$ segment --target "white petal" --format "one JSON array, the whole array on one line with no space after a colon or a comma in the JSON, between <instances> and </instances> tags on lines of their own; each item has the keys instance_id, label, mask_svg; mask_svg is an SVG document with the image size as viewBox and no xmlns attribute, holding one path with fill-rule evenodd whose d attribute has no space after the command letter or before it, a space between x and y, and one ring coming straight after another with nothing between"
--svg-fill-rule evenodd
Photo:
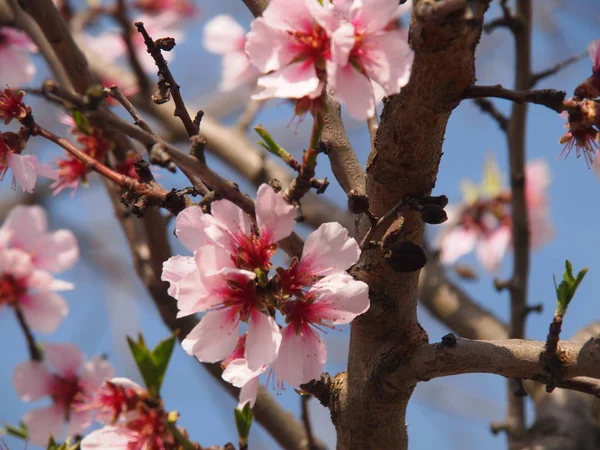
<instances>
[{"instance_id":1,"label":"white petal","mask_svg":"<svg viewBox=\"0 0 600 450\"><path fill-rule=\"evenodd\" d=\"M21 400L29 402L37 400L48 395L50 396L53 377L44 363L35 361L26 361L19 364L15 370L12 381L15 389Z\"/></svg>"},{"instance_id":2,"label":"white petal","mask_svg":"<svg viewBox=\"0 0 600 450\"><path fill-rule=\"evenodd\" d=\"M189 251L193 252L202 245L206 243L206 237L204 233L204 223L202 219L204 215L200 207L193 206L183 210L177 215L175 232L177 236L182 243Z\"/></svg>"},{"instance_id":3,"label":"white petal","mask_svg":"<svg viewBox=\"0 0 600 450\"><path fill-rule=\"evenodd\" d=\"M263 237L268 236L271 242L277 242L289 236L292 232L294 226L297 213L296 208L288 203L282 196L278 194L267 184L262 184L258 190L255 204L256 208L256 216L258 229Z\"/></svg>"},{"instance_id":4,"label":"white petal","mask_svg":"<svg viewBox=\"0 0 600 450\"><path fill-rule=\"evenodd\" d=\"M246 403L250 403L250 407L254 406L258 392L259 384L259 378L255 377L250 380L241 388L239 396L239 401L237 409L242 410Z\"/></svg>"},{"instance_id":5,"label":"white petal","mask_svg":"<svg viewBox=\"0 0 600 450\"><path fill-rule=\"evenodd\" d=\"M216 362L225 359L234 349L238 339L238 323L236 318L229 309L225 309L207 313L182 342L183 349L189 354L195 356L202 362Z\"/></svg>"},{"instance_id":6,"label":"white petal","mask_svg":"<svg viewBox=\"0 0 600 450\"><path fill-rule=\"evenodd\" d=\"M308 269L311 275L317 275L324 276L342 272L350 267L357 262L360 256L360 249L358 244L355 239L348 236L348 230L336 222L324 223L316 230L309 235L304 246L301 264Z\"/></svg>"},{"instance_id":7,"label":"white petal","mask_svg":"<svg viewBox=\"0 0 600 450\"><path fill-rule=\"evenodd\" d=\"M250 369L255 370L264 365L271 364L277 357L281 342L282 337L278 325L272 317L255 309L252 309L249 323L249 327L246 342L246 355Z\"/></svg>"},{"instance_id":8,"label":"white petal","mask_svg":"<svg viewBox=\"0 0 600 450\"><path fill-rule=\"evenodd\" d=\"M236 387L242 387L254 378L256 378L266 370L267 366L263 366L256 370L250 370L247 363L247 360L243 358L233 360L229 363L223 372L222 377L224 380Z\"/></svg>"}]
</instances>

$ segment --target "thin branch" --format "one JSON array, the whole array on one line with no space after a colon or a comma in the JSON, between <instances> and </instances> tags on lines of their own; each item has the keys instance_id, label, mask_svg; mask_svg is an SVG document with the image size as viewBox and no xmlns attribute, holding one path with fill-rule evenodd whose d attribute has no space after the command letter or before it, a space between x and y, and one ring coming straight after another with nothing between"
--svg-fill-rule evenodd
<instances>
[{"instance_id":1,"label":"thin branch","mask_svg":"<svg viewBox=\"0 0 600 450\"><path fill-rule=\"evenodd\" d=\"M387 224L392 217L406 204L406 199L402 199L383 216L377 220L375 224L371 226L363 238L360 244L361 251L362 250L366 249L369 245L372 238L378 230L382 228L384 224Z\"/></svg>"},{"instance_id":2,"label":"thin branch","mask_svg":"<svg viewBox=\"0 0 600 450\"><path fill-rule=\"evenodd\" d=\"M25 319L21 309L18 304L14 304L13 308L17 317L18 322L25 336L27 342L28 350L30 355L30 359L34 361L42 361L43 356L35 340L35 338Z\"/></svg>"},{"instance_id":3,"label":"thin branch","mask_svg":"<svg viewBox=\"0 0 600 450\"><path fill-rule=\"evenodd\" d=\"M301 419L305 429L307 442L306 449L309 450L318 450L319 446L316 444L314 435L313 434L309 408L309 403L312 397L313 396L307 395L300 395L301 403Z\"/></svg>"},{"instance_id":4,"label":"thin branch","mask_svg":"<svg viewBox=\"0 0 600 450\"><path fill-rule=\"evenodd\" d=\"M492 97L504 99L520 104L531 103L542 105L558 112L563 111L563 102L566 97L566 92L553 89L529 90L526 89L522 90L512 90L506 89L500 85L483 86L475 85L466 89L463 94L463 98L479 98ZM529 81L525 85L530 86Z\"/></svg>"},{"instance_id":5,"label":"thin branch","mask_svg":"<svg viewBox=\"0 0 600 450\"><path fill-rule=\"evenodd\" d=\"M143 130L150 134L160 142L164 142L162 138L153 130L139 113L133 105L123 93L118 86L113 85L109 88L105 88L105 92L119 102L131 116L134 120L135 125L139 126Z\"/></svg>"},{"instance_id":6,"label":"thin branch","mask_svg":"<svg viewBox=\"0 0 600 450\"><path fill-rule=\"evenodd\" d=\"M247 104L245 109L239 117L236 126L237 130L242 133L246 132L251 124L258 114L266 102L266 100L256 100L250 99Z\"/></svg>"},{"instance_id":7,"label":"thin branch","mask_svg":"<svg viewBox=\"0 0 600 450\"><path fill-rule=\"evenodd\" d=\"M242 0L254 17L256 17L260 16L268 4L268 0Z\"/></svg>"},{"instance_id":8,"label":"thin branch","mask_svg":"<svg viewBox=\"0 0 600 450\"><path fill-rule=\"evenodd\" d=\"M589 54L586 52L571 57L545 70L538 72L532 74L531 79L531 85L532 87L542 80L557 73L563 69L585 58Z\"/></svg>"},{"instance_id":9,"label":"thin branch","mask_svg":"<svg viewBox=\"0 0 600 450\"><path fill-rule=\"evenodd\" d=\"M491 101L485 98L477 98L473 101L479 108L483 112L489 114L498 124L501 130L507 133L509 120L501 111L499 111Z\"/></svg>"},{"instance_id":10,"label":"thin branch","mask_svg":"<svg viewBox=\"0 0 600 450\"><path fill-rule=\"evenodd\" d=\"M142 35L149 54L152 56L158 69L159 79L159 91L162 95L164 86L172 96L175 104L175 108L174 115L180 118L185 127L187 132L190 137L198 134L199 128L190 116L180 93L180 87L176 82L160 49L146 31L142 22L136 22L135 25L137 29ZM166 82L166 87L161 84ZM165 97L161 97L161 102Z\"/></svg>"}]
</instances>

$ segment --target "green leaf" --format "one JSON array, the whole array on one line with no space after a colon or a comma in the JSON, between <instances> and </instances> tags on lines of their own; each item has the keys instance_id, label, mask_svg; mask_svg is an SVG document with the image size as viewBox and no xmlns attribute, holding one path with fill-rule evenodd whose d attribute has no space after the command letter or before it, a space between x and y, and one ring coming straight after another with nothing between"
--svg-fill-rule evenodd
<instances>
[{"instance_id":1,"label":"green leaf","mask_svg":"<svg viewBox=\"0 0 600 450\"><path fill-rule=\"evenodd\" d=\"M248 441L248 438L253 419L253 413L249 403L246 403L242 410L234 409L235 420L239 438L240 445L246 445Z\"/></svg>"},{"instance_id":2,"label":"green leaf","mask_svg":"<svg viewBox=\"0 0 600 450\"><path fill-rule=\"evenodd\" d=\"M573 267L570 261L566 259L565 266L565 271L563 275L563 280L557 285L555 276L554 278L554 282L557 298L557 302L556 315L564 315L566 312L569 305L588 270L587 267L579 271L576 277L573 274Z\"/></svg>"},{"instance_id":3,"label":"green leaf","mask_svg":"<svg viewBox=\"0 0 600 450\"><path fill-rule=\"evenodd\" d=\"M27 440L28 436L28 432L27 428L23 422L21 422L18 427L10 425L7 425L0 429L0 435L5 434L3 435L8 435L25 440Z\"/></svg>"},{"instance_id":4,"label":"green leaf","mask_svg":"<svg viewBox=\"0 0 600 450\"><path fill-rule=\"evenodd\" d=\"M73 109L71 112L72 117L75 123L76 129L80 132L87 135L91 135L93 131L93 127L87 117L81 112L77 110Z\"/></svg>"},{"instance_id":5,"label":"green leaf","mask_svg":"<svg viewBox=\"0 0 600 450\"><path fill-rule=\"evenodd\" d=\"M284 162L288 163L293 160L292 155L279 145L262 125L254 127L254 129L264 142L258 142L258 144L266 150L275 155L281 158Z\"/></svg>"},{"instance_id":6,"label":"green leaf","mask_svg":"<svg viewBox=\"0 0 600 450\"><path fill-rule=\"evenodd\" d=\"M128 343L136 363L146 386L151 395L158 396L162 385L168 364L174 348L177 333L174 333L172 336L162 341L152 350L148 348L142 335L139 334L137 343L132 338L127 337Z\"/></svg>"}]
</instances>

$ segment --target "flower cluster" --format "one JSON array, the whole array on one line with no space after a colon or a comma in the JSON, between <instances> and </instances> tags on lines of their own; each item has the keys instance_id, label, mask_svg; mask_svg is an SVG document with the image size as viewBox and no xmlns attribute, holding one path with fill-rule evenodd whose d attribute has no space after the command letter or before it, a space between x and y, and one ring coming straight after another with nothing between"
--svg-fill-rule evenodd
<instances>
[{"instance_id":1,"label":"flower cluster","mask_svg":"<svg viewBox=\"0 0 600 450\"><path fill-rule=\"evenodd\" d=\"M170 416L164 409L162 403L159 399L151 397L147 391L129 379L123 378L114 378L105 382L92 398L87 405L95 410L97 417L105 426L92 432L81 441L81 450L104 448L116 450L143 449L165 449L177 448L175 439L169 428Z\"/></svg>"},{"instance_id":2,"label":"flower cluster","mask_svg":"<svg viewBox=\"0 0 600 450\"><path fill-rule=\"evenodd\" d=\"M258 190L256 204L256 221L252 222L250 216L228 200L219 200L211 204L211 214L205 214L197 207L188 208L177 215L176 234L185 247L194 253L194 257L174 256L164 263L162 279L170 283L169 294L176 299L180 317L207 311L200 323L189 333L182 343L184 350L204 362L223 361L225 379L242 389L240 405L254 402L259 375L271 366L279 382L296 387L320 376L326 357L326 348L317 331L350 322L369 308L368 287L345 272L360 256L359 246L338 223L324 223L306 239L301 259L294 258L287 269L277 268L272 276L272 260L277 248L277 242L292 234L297 210L265 183ZM278 311L286 324L282 330L277 321ZM240 336L242 323L247 331Z\"/></svg>"},{"instance_id":3,"label":"flower cluster","mask_svg":"<svg viewBox=\"0 0 600 450\"><path fill-rule=\"evenodd\" d=\"M337 99L346 105L353 116L361 120L374 116L376 103L386 95L396 94L408 83L414 55L408 44L407 31L400 27L398 18L407 11L406 6L399 6L397 0L344 0L336 1L302 0L291 2L284 0L272 0L261 16L252 22L250 31L244 40L242 28L229 17L221 16L210 21L205 30L205 45L209 51L225 55L222 89L228 89L254 79L257 70L264 75L257 80L261 91L254 95L254 99L283 98L296 100L296 113L319 109L321 98L328 88L333 90Z\"/></svg>"},{"instance_id":4,"label":"flower cluster","mask_svg":"<svg viewBox=\"0 0 600 450\"><path fill-rule=\"evenodd\" d=\"M490 159L487 164L482 184L478 187L467 181L463 182L464 199L459 207L447 208L449 219L437 240L440 251L440 259L443 264L450 264L476 248L477 256L483 267L489 271L496 270L504 255L511 245L512 238L511 193L502 187L502 176L494 160ZM549 169L544 161L534 161L527 166L526 175L526 200L528 209L532 248L536 248L549 240L555 233L549 217L548 202L546 190L550 182Z\"/></svg>"},{"instance_id":5,"label":"flower cluster","mask_svg":"<svg viewBox=\"0 0 600 450\"><path fill-rule=\"evenodd\" d=\"M35 74L35 67L30 57L32 53L37 51L37 48L27 35L23 32L7 26L0 25L0 59L3 63L0 66L0 88L7 85L16 86L20 86L32 81Z\"/></svg>"},{"instance_id":6,"label":"flower cluster","mask_svg":"<svg viewBox=\"0 0 600 450\"><path fill-rule=\"evenodd\" d=\"M49 333L55 330L68 312L68 306L64 300L57 292L72 289L73 284L53 278L53 274L64 271L72 266L78 258L79 254L77 242L72 232L64 229L51 232L47 232L47 219L44 210L38 206L16 206L8 215L0 230L0 308L11 307L23 315L26 322L34 330L44 333Z\"/></svg>"},{"instance_id":7,"label":"flower cluster","mask_svg":"<svg viewBox=\"0 0 600 450\"><path fill-rule=\"evenodd\" d=\"M566 145L559 156L567 157L575 147L577 159L583 155L588 167L592 168L600 177L600 161L597 156L600 146L600 107L595 100L600 94L600 38L590 43L588 47L588 52L593 64L592 69L592 75L588 78L575 89L573 98L566 104L572 104L568 111L560 115L567 120L565 127L569 130L560 138L560 143Z\"/></svg>"},{"instance_id":8,"label":"flower cluster","mask_svg":"<svg viewBox=\"0 0 600 450\"><path fill-rule=\"evenodd\" d=\"M51 405L35 409L24 415L23 421L27 428L29 441L35 445L45 445L51 435L57 439L64 435L71 436L80 434L92 424L95 414L94 410L86 405L96 396L96 392L105 381L114 376L114 370L108 362L98 356L84 363L84 354L73 344L44 344L43 349L44 361L26 361L18 365L13 376L13 384L20 398L25 402L36 401L49 395L52 401Z\"/></svg>"},{"instance_id":9,"label":"flower cluster","mask_svg":"<svg viewBox=\"0 0 600 450\"><path fill-rule=\"evenodd\" d=\"M38 175L53 179L57 177L56 171L49 165L41 163L35 155L22 155L27 137L26 133L0 132L0 182L4 177L10 167L13 177L12 185L15 189L17 182L24 191L31 193L34 189ZM0 92L0 118L7 126L12 120L23 121L31 114L31 109L23 103L24 92L11 90L7 88Z\"/></svg>"},{"instance_id":10,"label":"flower cluster","mask_svg":"<svg viewBox=\"0 0 600 450\"><path fill-rule=\"evenodd\" d=\"M69 116L64 116L62 121L72 127L71 133L80 145L82 151L100 162L104 164L107 154L112 150L114 143L104 137L103 132L86 121L85 123L77 125L73 119ZM59 159L56 163L58 167L57 172L58 176L55 182L50 186L53 192L55 196L67 187L73 189L72 194L74 195L80 183L87 186L87 177L91 169L83 162L69 153L65 158Z\"/></svg>"}]
</instances>

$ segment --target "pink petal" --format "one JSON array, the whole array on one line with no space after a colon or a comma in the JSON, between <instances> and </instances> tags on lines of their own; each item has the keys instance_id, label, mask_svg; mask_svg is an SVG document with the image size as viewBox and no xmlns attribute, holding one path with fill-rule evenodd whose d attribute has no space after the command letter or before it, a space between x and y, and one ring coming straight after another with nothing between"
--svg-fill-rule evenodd
<instances>
[{"instance_id":1,"label":"pink petal","mask_svg":"<svg viewBox=\"0 0 600 450\"><path fill-rule=\"evenodd\" d=\"M249 235L251 230L251 224L248 215L241 210L238 206L228 200L219 200L211 203L211 210L212 216L218 228L229 233L232 238L240 234ZM209 228L211 229L209 237L219 246L226 243L226 239L219 237L218 233L212 233L212 226L206 229L207 234L209 234Z\"/></svg>"},{"instance_id":2,"label":"pink petal","mask_svg":"<svg viewBox=\"0 0 600 450\"><path fill-rule=\"evenodd\" d=\"M262 184L258 190L255 204L256 208L256 217L258 228L262 235L268 235L272 242L277 242L287 237L291 234L296 221L297 212L295 207L287 202L282 196L278 194L267 184Z\"/></svg>"},{"instance_id":3,"label":"pink petal","mask_svg":"<svg viewBox=\"0 0 600 450\"><path fill-rule=\"evenodd\" d=\"M272 73L259 78L257 84L261 87L265 89L265 92L252 97L257 99L274 97L279 98L300 98L304 97L315 98L321 93L322 87L314 65L310 60L292 63Z\"/></svg>"},{"instance_id":4,"label":"pink petal","mask_svg":"<svg viewBox=\"0 0 600 450\"><path fill-rule=\"evenodd\" d=\"M349 323L357 316L366 312L370 308L369 293L369 288L367 284L361 281L354 280L351 276L346 273L342 273L323 278L311 288L311 292L320 293L321 295L313 306L318 309L319 317L335 325Z\"/></svg>"},{"instance_id":5,"label":"pink petal","mask_svg":"<svg viewBox=\"0 0 600 450\"><path fill-rule=\"evenodd\" d=\"M593 63L593 69L594 73L600 71L600 38L591 42L588 46L588 52L591 59Z\"/></svg>"},{"instance_id":6,"label":"pink petal","mask_svg":"<svg viewBox=\"0 0 600 450\"><path fill-rule=\"evenodd\" d=\"M56 168L49 164L39 162L38 160L33 161L37 174L50 179L57 180L59 176Z\"/></svg>"},{"instance_id":7,"label":"pink petal","mask_svg":"<svg viewBox=\"0 0 600 450\"><path fill-rule=\"evenodd\" d=\"M362 64L370 78L374 80L383 87L387 95L397 94L409 81L414 55L408 44L406 31L400 30L395 30L369 37L363 41L362 51L364 56L360 59Z\"/></svg>"},{"instance_id":8,"label":"pink petal","mask_svg":"<svg viewBox=\"0 0 600 450\"><path fill-rule=\"evenodd\" d=\"M211 245L206 245L195 251L194 259L197 267L204 276L217 273L223 269L228 268L236 268L236 267L231 258L231 254L222 248Z\"/></svg>"},{"instance_id":9,"label":"pink petal","mask_svg":"<svg viewBox=\"0 0 600 450\"><path fill-rule=\"evenodd\" d=\"M173 297L177 297L178 287L178 282L189 273L197 270L197 266L193 257L190 257L177 255L169 258L168 260L163 263L163 270L161 276L161 280L171 283L167 293Z\"/></svg>"},{"instance_id":10,"label":"pink petal","mask_svg":"<svg viewBox=\"0 0 600 450\"><path fill-rule=\"evenodd\" d=\"M11 210L4 221L2 228L10 231L11 237L11 246L24 249L28 251L32 251L39 238L47 232L47 217L43 208L37 205L31 206L26 206L18 205Z\"/></svg>"},{"instance_id":11,"label":"pink petal","mask_svg":"<svg viewBox=\"0 0 600 450\"><path fill-rule=\"evenodd\" d=\"M12 170L15 179L25 192L32 193L36 183L37 175L33 161L37 157L30 155L18 155L10 152L6 157L8 165Z\"/></svg>"},{"instance_id":12,"label":"pink petal","mask_svg":"<svg viewBox=\"0 0 600 450\"><path fill-rule=\"evenodd\" d=\"M53 380L53 377L44 363L33 361L26 361L19 364L14 371L12 382L15 389L21 400L28 402L38 400L50 394Z\"/></svg>"},{"instance_id":13,"label":"pink petal","mask_svg":"<svg viewBox=\"0 0 600 450\"><path fill-rule=\"evenodd\" d=\"M233 360L229 363L223 372L222 377L224 380L236 387L242 387L255 378L256 378L267 369L267 366L262 366L256 370L250 370L248 366L247 360L243 358Z\"/></svg>"},{"instance_id":14,"label":"pink petal","mask_svg":"<svg viewBox=\"0 0 600 450\"><path fill-rule=\"evenodd\" d=\"M40 293L30 294L23 298L20 303L21 308L26 321L32 329L40 333L48 334L54 332L68 313L69 307L63 298L58 294L51 292L38 292Z\"/></svg>"},{"instance_id":15,"label":"pink petal","mask_svg":"<svg viewBox=\"0 0 600 450\"><path fill-rule=\"evenodd\" d=\"M530 230L531 235L530 239L531 248L535 249L551 240L556 235L556 231L547 211L538 211L538 214L529 214Z\"/></svg>"},{"instance_id":16,"label":"pink petal","mask_svg":"<svg viewBox=\"0 0 600 450\"><path fill-rule=\"evenodd\" d=\"M111 426L107 426L97 430L93 431L82 439L80 446L81 450L129 450L129 444L139 440L138 434L126 428L122 428Z\"/></svg>"},{"instance_id":17,"label":"pink petal","mask_svg":"<svg viewBox=\"0 0 600 450\"><path fill-rule=\"evenodd\" d=\"M248 365L251 370L255 370L264 365L268 365L276 359L281 343L282 338L278 325L272 317L253 308L250 313L249 327L246 342L246 356L248 361Z\"/></svg>"},{"instance_id":18,"label":"pink petal","mask_svg":"<svg viewBox=\"0 0 600 450\"><path fill-rule=\"evenodd\" d=\"M440 241L440 262L443 264L452 264L462 256L470 252L474 249L478 236L476 232L459 226L459 227L453 229L444 234Z\"/></svg>"},{"instance_id":19,"label":"pink petal","mask_svg":"<svg viewBox=\"0 0 600 450\"><path fill-rule=\"evenodd\" d=\"M318 334L306 325L299 327L299 334L296 334L295 326L291 324L284 329L282 342L277 360L271 365L278 379L283 382L287 382L291 387L298 387L299 385L320 377L322 371L322 367L326 360L326 349Z\"/></svg>"},{"instance_id":20,"label":"pink petal","mask_svg":"<svg viewBox=\"0 0 600 450\"><path fill-rule=\"evenodd\" d=\"M79 378L84 387L87 392L93 392L99 388L108 380L113 378L115 374L115 370L111 364L106 359L96 356L84 364L80 374Z\"/></svg>"},{"instance_id":21,"label":"pink petal","mask_svg":"<svg viewBox=\"0 0 600 450\"><path fill-rule=\"evenodd\" d=\"M40 270L34 270L28 278L28 284L30 288L36 289L42 291L62 291L75 289L72 283L57 279L54 278L50 273Z\"/></svg>"},{"instance_id":22,"label":"pink petal","mask_svg":"<svg viewBox=\"0 0 600 450\"><path fill-rule=\"evenodd\" d=\"M17 278L30 277L34 270L29 254L28 254L21 250L13 249L9 249L0 251L0 273L7 273Z\"/></svg>"},{"instance_id":23,"label":"pink petal","mask_svg":"<svg viewBox=\"0 0 600 450\"><path fill-rule=\"evenodd\" d=\"M260 74L258 70L253 66L245 52L242 51L228 54L223 57L222 62L222 69L221 73L222 79L220 85L220 90L225 92L230 91L238 87L247 85L250 86L255 84L257 79Z\"/></svg>"},{"instance_id":24,"label":"pink petal","mask_svg":"<svg viewBox=\"0 0 600 450\"><path fill-rule=\"evenodd\" d=\"M193 206L183 210L177 215L175 232L178 238L189 251L193 252L198 248L206 243L206 238L203 232L205 226L202 218L204 215L200 207Z\"/></svg>"},{"instance_id":25,"label":"pink petal","mask_svg":"<svg viewBox=\"0 0 600 450\"><path fill-rule=\"evenodd\" d=\"M247 36L245 51L251 62L260 72L265 73L275 70L277 70L286 65L295 57L295 52L293 51L291 39L287 32L280 29L273 28L264 18L260 17L252 22L250 31Z\"/></svg>"},{"instance_id":26,"label":"pink petal","mask_svg":"<svg viewBox=\"0 0 600 450\"><path fill-rule=\"evenodd\" d=\"M302 0L309 12L312 19L317 23L330 35L336 31L341 25L341 17L337 13L337 9L329 2L323 2L312 0Z\"/></svg>"},{"instance_id":27,"label":"pink petal","mask_svg":"<svg viewBox=\"0 0 600 450\"><path fill-rule=\"evenodd\" d=\"M36 68L33 62L30 54L22 49L12 46L0 48L0 60L2 60L0 67L0 81L3 86L9 85L14 88L25 85L34 79ZM3 33L9 28L3 27Z\"/></svg>"},{"instance_id":28,"label":"pink petal","mask_svg":"<svg viewBox=\"0 0 600 450\"><path fill-rule=\"evenodd\" d=\"M225 359L233 350L237 342L238 336L238 321L236 317L229 308L207 313L182 342L183 349L190 355L196 356L201 362L216 362Z\"/></svg>"},{"instance_id":29,"label":"pink petal","mask_svg":"<svg viewBox=\"0 0 600 450\"><path fill-rule=\"evenodd\" d=\"M5 40L4 44L20 48L29 52L33 53L38 51L38 48L28 35L24 32L14 28L8 27L3 27L2 32L3 37Z\"/></svg>"},{"instance_id":30,"label":"pink petal","mask_svg":"<svg viewBox=\"0 0 600 450\"><path fill-rule=\"evenodd\" d=\"M303 269L308 271L312 275L324 276L342 272L349 268L358 261L361 252L358 244L355 239L348 237L348 230L336 222L324 223L316 230L309 235L305 243L301 262Z\"/></svg>"},{"instance_id":31,"label":"pink petal","mask_svg":"<svg viewBox=\"0 0 600 450\"><path fill-rule=\"evenodd\" d=\"M37 268L54 273L60 272L73 266L79 257L79 250L77 241L73 233L70 230L62 229L45 235L38 240L33 255L33 262Z\"/></svg>"},{"instance_id":32,"label":"pink petal","mask_svg":"<svg viewBox=\"0 0 600 450\"><path fill-rule=\"evenodd\" d=\"M373 33L378 31L382 31L390 22L396 13L398 6L398 0L354 0L353 4L350 11L353 23L363 32Z\"/></svg>"},{"instance_id":33,"label":"pink petal","mask_svg":"<svg viewBox=\"0 0 600 450\"><path fill-rule=\"evenodd\" d=\"M176 284L172 284L169 292L173 297L177 299L177 307L179 311L177 317L182 317L193 314L197 312L203 311L213 306L213 304L207 305L211 298L211 293L205 286L199 270L196 268L183 276Z\"/></svg>"},{"instance_id":34,"label":"pink petal","mask_svg":"<svg viewBox=\"0 0 600 450\"><path fill-rule=\"evenodd\" d=\"M243 48L245 41L245 32L241 25L232 17L228 15L218 15L206 23L203 30L203 36L204 46L207 51L218 54L225 54L235 52Z\"/></svg>"},{"instance_id":35,"label":"pink petal","mask_svg":"<svg viewBox=\"0 0 600 450\"><path fill-rule=\"evenodd\" d=\"M246 403L250 403L250 407L254 406L258 392L259 382L259 378L255 377L249 381L241 388L239 396L239 401L237 409L242 410Z\"/></svg>"},{"instance_id":36,"label":"pink petal","mask_svg":"<svg viewBox=\"0 0 600 450\"><path fill-rule=\"evenodd\" d=\"M344 22L340 26L333 34L331 40L331 61L338 66L345 66L348 64L350 53L355 44L354 28L350 23Z\"/></svg>"},{"instance_id":37,"label":"pink petal","mask_svg":"<svg viewBox=\"0 0 600 450\"><path fill-rule=\"evenodd\" d=\"M314 25L314 19L309 8L305 5L310 2L317 3L317 0L302 0L291 2L288 0L271 0L268 6L265 10L262 16L267 23L272 27L287 31L311 31Z\"/></svg>"},{"instance_id":38,"label":"pink petal","mask_svg":"<svg viewBox=\"0 0 600 450\"><path fill-rule=\"evenodd\" d=\"M375 99L371 83L369 79L359 72L351 64L341 67L328 63L327 70L330 82L335 92L335 96L338 100L346 105L351 115L358 120L364 120L375 115Z\"/></svg>"},{"instance_id":39,"label":"pink petal","mask_svg":"<svg viewBox=\"0 0 600 450\"><path fill-rule=\"evenodd\" d=\"M485 239L481 239L478 244L477 251L477 256L485 270L490 271L496 270L508 248L511 241L511 228L504 226L497 230L490 236Z\"/></svg>"},{"instance_id":40,"label":"pink petal","mask_svg":"<svg viewBox=\"0 0 600 450\"><path fill-rule=\"evenodd\" d=\"M57 404L52 405L47 407L32 410L23 417L23 421L28 429L29 442L35 445L46 446L48 440L52 435L56 440L60 440L63 433L66 410Z\"/></svg>"},{"instance_id":41,"label":"pink petal","mask_svg":"<svg viewBox=\"0 0 600 450\"><path fill-rule=\"evenodd\" d=\"M60 344L46 343L43 347L44 358L56 371L61 376L67 378L75 376L83 364L85 357L79 348L72 344Z\"/></svg>"},{"instance_id":42,"label":"pink petal","mask_svg":"<svg viewBox=\"0 0 600 450\"><path fill-rule=\"evenodd\" d=\"M69 412L69 421L67 422L67 426L66 435L69 436L81 435L94 421L94 415L92 411L72 409Z\"/></svg>"}]
</instances>

